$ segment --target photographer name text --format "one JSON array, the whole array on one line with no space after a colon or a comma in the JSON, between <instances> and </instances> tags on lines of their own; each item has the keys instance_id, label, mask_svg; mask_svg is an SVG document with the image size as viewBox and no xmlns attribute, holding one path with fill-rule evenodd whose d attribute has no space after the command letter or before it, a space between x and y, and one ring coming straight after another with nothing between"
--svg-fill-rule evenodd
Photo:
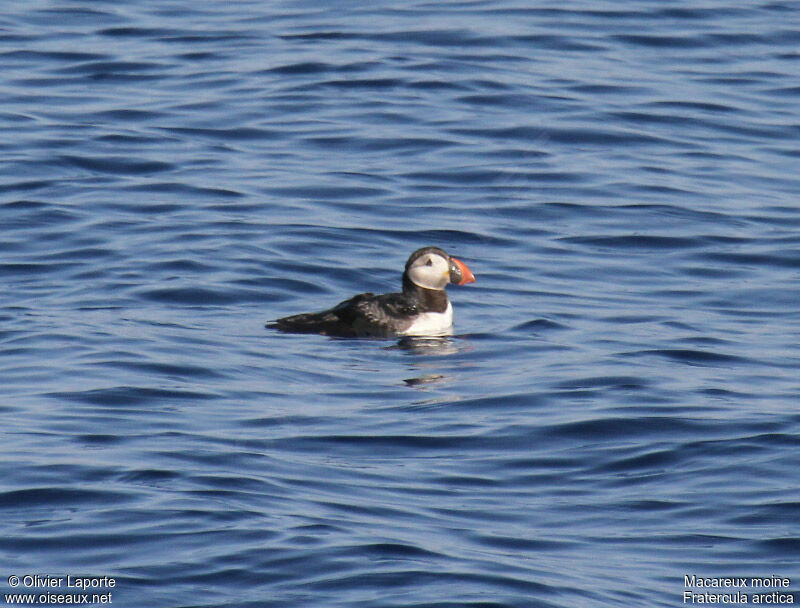
<instances>
[{"instance_id":1,"label":"photographer name text","mask_svg":"<svg viewBox=\"0 0 800 608\"><path fill-rule=\"evenodd\" d=\"M20 577L16 576L9 577L9 584L13 587L17 587L21 584L25 588L69 588L84 589L113 588L117 585L115 579L108 576L96 577L74 577L70 575L63 577L58 577L46 575L33 575L27 574Z\"/></svg>"}]
</instances>

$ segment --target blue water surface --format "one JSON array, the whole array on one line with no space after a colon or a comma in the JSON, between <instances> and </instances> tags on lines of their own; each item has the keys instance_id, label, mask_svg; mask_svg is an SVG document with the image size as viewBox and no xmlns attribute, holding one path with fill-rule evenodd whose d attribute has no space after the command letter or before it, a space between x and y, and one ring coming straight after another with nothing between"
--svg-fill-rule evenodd
<instances>
[{"instance_id":1,"label":"blue water surface","mask_svg":"<svg viewBox=\"0 0 800 608\"><path fill-rule=\"evenodd\" d=\"M672 607L684 604L685 576L789 576L800 590L800 2L624 1L267 2L36 0L4 4L0 17L0 361L0 590L69 591L6 583L9 575L113 576L113 605L131 607ZM456 335L440 340L347 340L278 334L263 327L274 317L327 307L361 291L396 291L407 255L427 244L440 246L470 264L478 283L452 290Z\"/></svg>"}]
</instances>

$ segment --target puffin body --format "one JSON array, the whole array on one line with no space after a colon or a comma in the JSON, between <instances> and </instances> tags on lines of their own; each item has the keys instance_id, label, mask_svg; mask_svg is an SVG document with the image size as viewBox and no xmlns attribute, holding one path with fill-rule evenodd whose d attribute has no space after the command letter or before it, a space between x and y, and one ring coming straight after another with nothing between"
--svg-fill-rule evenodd
<instances>
[{"instance_id":1,"label":"puffin body","mask_svg":"<svg viewBox=\"0 0 800 608\"><path fill-rule=\"evenodd\" d=\"M445 290L448 283L464 285L475 281L474 275L464 263L436 247L425 247L412 253L406 264L402 279L402 292L377 295L370 293L359 294L325 311L288 316L268 323L267 327L290 333L313 333L341 337L378 337L447 335L452 329L453 309Z\"/></svg>"}]
</instances>

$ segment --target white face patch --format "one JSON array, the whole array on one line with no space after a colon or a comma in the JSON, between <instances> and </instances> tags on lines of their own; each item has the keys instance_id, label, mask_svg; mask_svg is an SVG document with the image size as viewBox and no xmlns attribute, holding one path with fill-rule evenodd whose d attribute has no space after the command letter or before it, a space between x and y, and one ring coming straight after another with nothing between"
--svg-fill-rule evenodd
<instances>
[{"instance_id":1,"label":"white face patch","mask_svg":"<svg viewBox=\"0 0 800 608\"><path fill-rule=\"evenodd\" d=\"M430 312L422 313L415 318L410 327L401 333L401 335L412 336L435 336L452 335L453 310L452 305L448 302L447 309L442 313Z\"/></svg>"},{"instance_id":2,"label":"white face patch","mask_svg":"<svg viewBox=\"0 0 800 608\"><path fill-rule=\"evenodd\" d=\"M428 253L419 257L408 270L408 275L412 282L418 286L428 289L439 290L443 290L450 281L449 270L449 263L446 259L435 253Z\"/></svg>"}]
</instances>

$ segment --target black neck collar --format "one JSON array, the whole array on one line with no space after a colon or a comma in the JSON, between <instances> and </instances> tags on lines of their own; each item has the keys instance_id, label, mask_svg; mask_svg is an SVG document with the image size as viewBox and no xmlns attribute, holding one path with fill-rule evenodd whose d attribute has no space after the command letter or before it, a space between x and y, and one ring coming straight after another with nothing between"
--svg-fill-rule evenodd
<instances>
[{"instance_id":1,"label":"black neck collar","mask_svg":"<svg viewBox=\"0 0 800 608\"><path fill-rule=\"evenodd\" d=\"M407 297L416 301L421 312L436 312L441 313L446 311L449 301L445 290L434 290L421 287L412 282L405 272L403 275L403 294Z\"/></svg>"}]
</instances>

